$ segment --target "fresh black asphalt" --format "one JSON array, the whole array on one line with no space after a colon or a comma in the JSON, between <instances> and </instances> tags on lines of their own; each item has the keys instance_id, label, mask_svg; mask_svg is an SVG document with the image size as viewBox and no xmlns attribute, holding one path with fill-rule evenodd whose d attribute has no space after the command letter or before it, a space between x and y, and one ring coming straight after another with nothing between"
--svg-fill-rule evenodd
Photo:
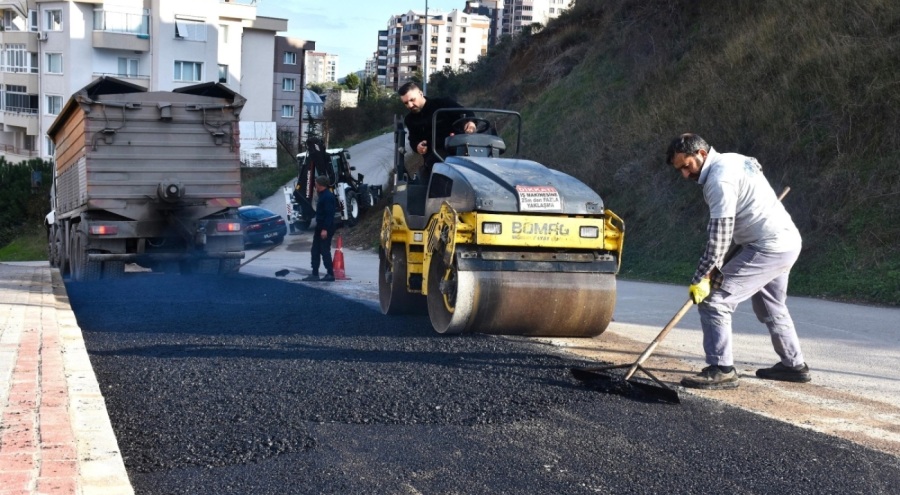
<instances>
[{"instance_id":1,"label":"fresh black asphalt","mask_svg":"<svg viewBox=\"0 0 900 495\"><path fill-rule=\"evenodd\" d=\"M570 379L568 368L581 363L531 341L476 335L448 337L434 333L426 316L385 317L371 304L345 299L310 285L245 276L214 277L132 274L121 280L66 284L136 494L553 494L654 493L890 494L900 486L900 459L717 403L683 394L681 405L668 405L600 392Z\"/></svg>"}]
</instances>

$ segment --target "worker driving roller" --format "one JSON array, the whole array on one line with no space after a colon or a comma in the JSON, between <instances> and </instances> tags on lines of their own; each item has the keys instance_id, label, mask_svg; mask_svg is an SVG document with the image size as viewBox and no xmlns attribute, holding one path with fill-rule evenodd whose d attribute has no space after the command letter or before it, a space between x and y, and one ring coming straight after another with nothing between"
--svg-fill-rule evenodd
<instances>
[{"instance_id":1,"label":"worker driving roller","mask_svg":"<svg viewBox=\"0 0 900 495\"><path fill-rule=\"evenodd\" d=\"M433 119L435 112L440 109L455 108L463 108L459 103L450 98L435 97L431 98L426 97L416 83L408 82L399 88L398 93L403 104L410 112L404 119L404 123L408 131L408 140L410 147L423 157L423 167L418 175L422 183L427 185L433 165L437 160L433 150L445 156L443 140L454 133L454 123L467 117L475 117L469 112L443 112L438 115L436 134L438 143L431 143ZM476 133L476 121L464 121L461 126L463 133Z\"/></svg>"}]
</instances>

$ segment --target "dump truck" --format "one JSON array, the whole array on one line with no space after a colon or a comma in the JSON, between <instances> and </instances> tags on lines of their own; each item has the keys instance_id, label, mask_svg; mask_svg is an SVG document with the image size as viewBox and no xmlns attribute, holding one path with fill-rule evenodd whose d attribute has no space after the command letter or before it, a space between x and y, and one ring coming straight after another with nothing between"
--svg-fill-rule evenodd
<instances>
[{"instance_id":1,"label":"dump truck","mask_svg":"<svg viewBox=\"0 0 900 495\"><path fill-rule=\"evenodd\" d=\"M456 132L445 140L445 157L439 154L427 182L408 173L403 155L406 146L403 125L398 120L395 130L395 176L393 202L383 211L379 255L379 303L384 315L427 312L434 330L442 334L479 333L534 336L593 337L605 331L614 313L616 294L616 275L620 267L624 237L624 221L607 208L598 194L574 177L531 160L517 157L521 146L521 116L515 112L492 109L469 108L448 110L464 117L453 123ZM467 121L475 121L478 132L467 135L462 129ZM503 135L514 137L515 147L510 154ZM434 130L444 109L434 113ZM432 135L432 144L440 137Z\"/></svg>"},{"instance_id":2,"label":"dump truck","mask_svg":"<svg viewBox=\"0 0 900 495\"><path fill-rule=\"evenodd\" d=\"M236 210L241 204L239 137L239 116L246 100L220 83L205 83L168 91L147 91L139 86L110 77L100 77L72 95L47 133L55 145L55 168L51 198L51 210L46 219L49 262L76 282L122 277L126 263L134 263L154 271L223 274L235 271L244 257L241 224Z\"/></svg>"}]
</instances>

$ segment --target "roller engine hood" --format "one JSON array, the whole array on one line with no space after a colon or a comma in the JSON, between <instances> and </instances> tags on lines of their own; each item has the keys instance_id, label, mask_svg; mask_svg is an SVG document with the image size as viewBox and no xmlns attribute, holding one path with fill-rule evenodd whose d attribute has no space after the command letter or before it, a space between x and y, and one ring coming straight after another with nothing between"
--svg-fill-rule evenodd
<instances>
[{"instance_id":1,"label":"roller engine hood","mask_svg":"<svg viewBox=\"0 0 900 495\"><path fill-rule=\"evenodd\" d=\"M435 165L432 177L433 188L437 181L450 181L447 187L452 187L452 195L447 194L447 198L457 211L556 213L575 215L602 215L604 210L602 198L589 187L574 177L531 160L484 157L466 157L450 156L443 162ZM434 200L440 199L438 194L428 198Z\"/></svg>"}]
</instances>

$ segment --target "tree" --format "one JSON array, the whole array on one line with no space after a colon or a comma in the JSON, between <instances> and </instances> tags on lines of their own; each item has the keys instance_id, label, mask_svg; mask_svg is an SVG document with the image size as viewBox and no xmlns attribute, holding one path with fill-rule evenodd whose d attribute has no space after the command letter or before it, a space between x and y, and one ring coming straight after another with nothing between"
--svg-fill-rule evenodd
<instances>
[{"instance_id":1,"label":"tree","mask_svg":"<svg viewBox=\"0 0 900 495\"><path fill-rule=\"evenodd\" d=\"M325 94L329 89L340 87L337 83L330 81L326 82L320 83L308 83L307 88L311 90L317 94Z\"/></svg>"},{"instance_id":2,"label":"tree","mask_svg":"<svg viewBox=\"0 0 900 495\"><path fill-rule=\"evenodd\" d=\"M360 78L354 73L349 73L345 78L344 85L350 90L354 90L360 88Z\"/></svg>"},{"instance_id":3,"label":"tree","mask_svg":"<svg viewBox=\"0 0 900 495\"><path fill-rule=\"evenodd\" d=\"M310 110L308 108L307 113L307 117L308 125L306 135L307 139L314 137L321 137L319 129L319 124L317 120L313 117Z\"/></svg>"},{"instance_id":4,"label":"tree","mask_svg":"<svg viewBox=\"0 0 900 495\"><path fill-rule=\"evenodd\" d=\"M369 76L361 83L358 99L359 103L371 102L375 102L386 96L385 92L383 87L379 85L376 76Z\"/></svg>"}]
</instances>

